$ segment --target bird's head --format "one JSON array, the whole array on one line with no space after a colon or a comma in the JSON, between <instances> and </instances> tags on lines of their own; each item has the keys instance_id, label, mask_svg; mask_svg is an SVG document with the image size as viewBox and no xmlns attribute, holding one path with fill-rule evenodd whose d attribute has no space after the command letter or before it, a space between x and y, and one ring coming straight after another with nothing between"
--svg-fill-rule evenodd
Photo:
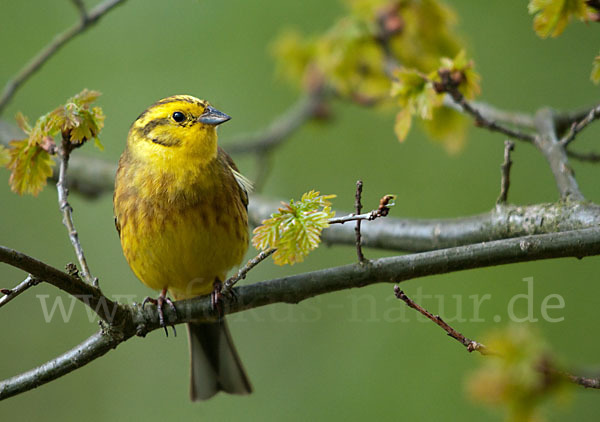
<instances>
[{"instance_id":1,"label":"bird's head","mask_svg":"<svg viewBox=\"0 0 600 422\"><path fill-rule=\"evenodd\" d=\"M206 101L187 95L175 95L161 100L153 104L138 117L131 127L128 138L128 149L136 155L150 157L158 155L164 157L186 157L186 159L197 159L209 161L216 157L217 151L217 145L216 126L229 120L229 116L215 109Z\"/></svg>"}]
</instances>

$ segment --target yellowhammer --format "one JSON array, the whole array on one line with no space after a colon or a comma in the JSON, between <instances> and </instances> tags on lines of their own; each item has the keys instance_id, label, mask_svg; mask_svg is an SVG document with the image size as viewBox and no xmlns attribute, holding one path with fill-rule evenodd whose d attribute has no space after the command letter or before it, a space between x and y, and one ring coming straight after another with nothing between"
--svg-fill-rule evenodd
<instances>
[{"instance_id":1,"label":"yellowhammer","mask_svg":"<svg viewBox=\"0 0 600 422\"><path fill-rule=\"evenodd\" d=\"M161 292L157 302L163 325L162 308L165 302L172 305L167 297L167 292L176 300L210 293L225 277L229 269L240 264L248 246L247 211L249 183L238 171L233 161L217 144L216 126L231 119L227 115L210 106L207 102L188 95L176 95L158 101L141 114L130 128L126 148L120 159L116 178L114 198L115 220L124 254L135 275L147 286ZM220 391L237 394L249 394L252 389L235 348L224 319L215 323L189 323L188 329L191 352L191 399L196 400L208 399Z\"/></svg>"}]
</instances>

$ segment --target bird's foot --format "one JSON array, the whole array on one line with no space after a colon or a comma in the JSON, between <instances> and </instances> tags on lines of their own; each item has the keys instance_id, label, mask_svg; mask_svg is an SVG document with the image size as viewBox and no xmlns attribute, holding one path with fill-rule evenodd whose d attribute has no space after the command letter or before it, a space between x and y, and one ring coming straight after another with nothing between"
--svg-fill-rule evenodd
<instances>
[{"instance_id":1,"label":"bird's foot","mask_svg":"<svg viewBox=\"0 0 600 422\"><path fill-rule=\"evenodd\" d=\"M167 338L168 336L168 332L167 325L165 321L164 312L164 308L165 302L173 312L177 312L175 306L173 302L167 295L167 290L165 287L161 292L157 299L147 297L143 300L142 305L142 310L148 301L149 302L157 306L159 316L159 320L160 326L164 328ZM174 336L176 336L176 330L174 325L171 326L173 330Z\"/></svg>"}]
</instances>

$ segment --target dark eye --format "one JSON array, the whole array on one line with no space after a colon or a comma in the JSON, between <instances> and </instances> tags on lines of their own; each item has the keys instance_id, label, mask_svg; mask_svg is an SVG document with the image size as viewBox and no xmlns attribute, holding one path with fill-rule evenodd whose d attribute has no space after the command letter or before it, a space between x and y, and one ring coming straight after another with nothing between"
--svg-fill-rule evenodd
<instances>
[{"instance_id":1,"label":"dark eye","mask_svg":"<svg viewBox=\"0 0 600 422\"><path fill-rule=\"evenodd\" d=\"M184 121L185 119L185 115L181 112L177 111L175 112L174 112L172 116L173 120L179 123Z\"/></svg>"}]
</instances>

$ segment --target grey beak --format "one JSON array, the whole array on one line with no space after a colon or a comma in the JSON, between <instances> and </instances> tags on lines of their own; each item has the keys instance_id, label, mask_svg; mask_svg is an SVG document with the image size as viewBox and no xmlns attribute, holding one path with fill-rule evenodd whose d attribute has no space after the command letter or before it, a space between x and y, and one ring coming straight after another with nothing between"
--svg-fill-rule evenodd
<instances>
[{"instance_id":1,"label":"grey beak","mask_svg":"<svg viewBox=\"0 0 600 422\"><path fill-rule=\"evenodd\" d=\"M203 114L199 116L198 121L202 123L215 126L225 122L231 119L231 117L221 112L209 105L206 108Z\"/></svg>"}]
</instances>

